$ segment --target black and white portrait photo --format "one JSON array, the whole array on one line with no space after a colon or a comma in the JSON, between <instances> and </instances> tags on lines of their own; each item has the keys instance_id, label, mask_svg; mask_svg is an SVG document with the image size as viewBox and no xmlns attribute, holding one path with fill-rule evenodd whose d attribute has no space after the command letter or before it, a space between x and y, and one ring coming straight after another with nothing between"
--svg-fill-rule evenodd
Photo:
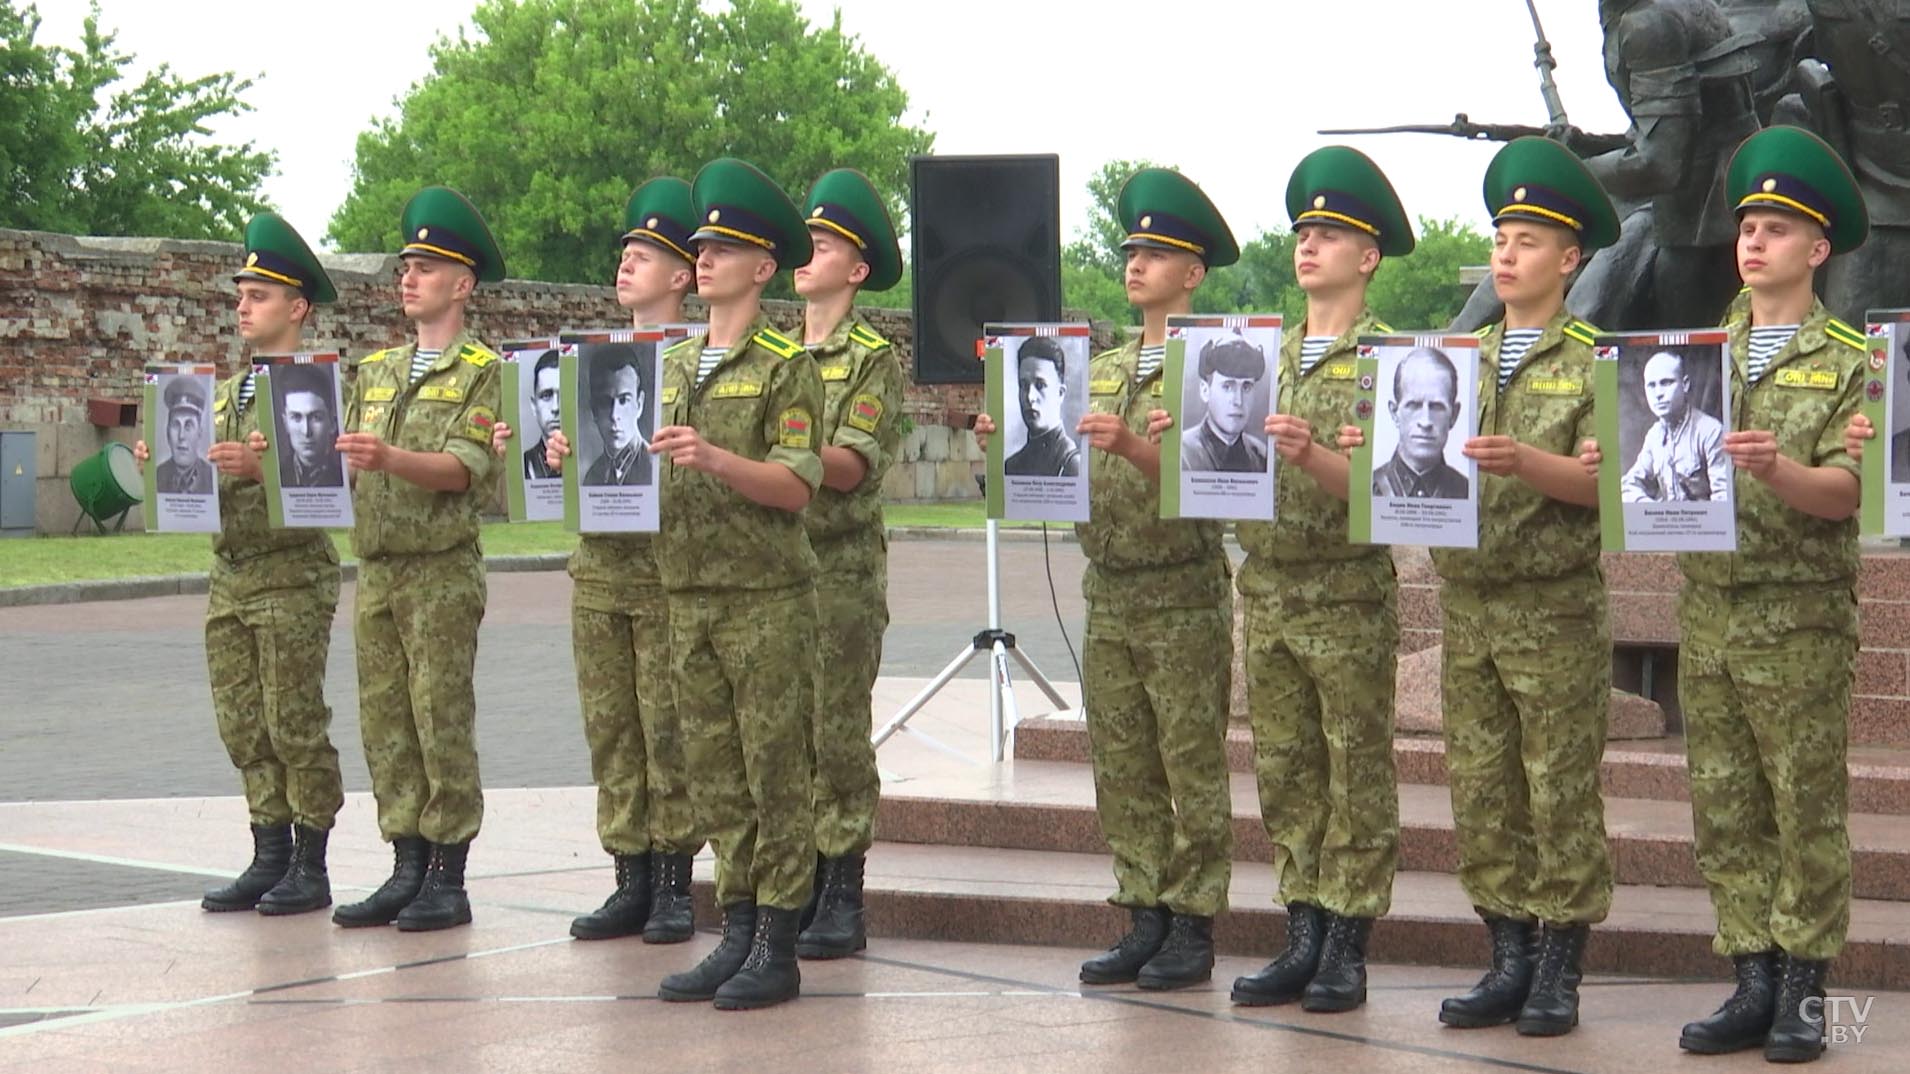
<instances>
[{"instance_id":1,"label":"black and white portrait photo","mask_svg":"<svg viewBox=\"0 0 1910 1074\"><path fill-rule=\"evenodd\" d=\"M1891 364L1889 427L1890 431L1888 481L1893 484L1910 484L1910 333L1902 323L1892 326L1889 352L1895 359Z\"/></svg>"},{"instance_id":2,"label":"black and white portrait photo","mask_svg":"<svg viewBox=\"0 0 1910 1074\"><path fill-rule=\"evenodd\" d=\"M344 464L336 445L340 429L339 388L336 363L288 363L272 366L269 376L273 404L280 486L284 488L342 488L345 484Z\"/></svg>"},{"instance_id":3,"label":"black and white portrait photo","mask_svg":"<svg viewBox=\"0 0 1910 1074\"><path fill-rule=\"evenodd\" d=\"M1377 497L1466 501L1471 495L1474 466L1461 451L1470 434L1466 420L1473 396L1466 388L1471 378L1464 377L1454 359L1441 348L1421 345L1410 348L1388 372L1382 362L1379 387L1380 413L1375 419L1374 464L1371 492ZM1477 359L1468 353L1463 359L1470 363Z\"/></svg>"},{"instance_id":4,"label":"black and white portrait photo","mask_svg":"<svg viewBox=\"0 0 1910 1074\"><path fill-rule=\"evenodd\" d=\"M1269 469L1269 454L1264 429L1270 406L1271 373L1278 359L1277 338L1274 351L1235 330L1205 334L1205 339L1189 339L1185 363L1182 413L1178 418L1181 438L1181 466L1184 471L1265 474Z\"/></svg>"},{"instance_id":5,"label":"black and white portrait photo","mask_svg":"<svg viewBox=\"0 0 1910 1074\"><path fill-rule=\"evenodd\" d=\"M653 357L654 344L610 342L583 345L578 356L584 419L578 461L584 468L580 483L585 486L642 486L651 484L656 467L648 448L656 427Z\"/></svg>"},{"instance_id":6,"label":"black and white portrait photo","mask_svg":"<svg viewBox=\"0 0 1910 1074\"><path fill-rule=\"evenodd\" d=\"M1731 465L1725 447L1724 350L1715 345L1678 344L1623 347L1618 356L1619 404L1619 462L1624 467L1620 493L1624 503L1700 502L1730 499Z\"/></svg>"},{"instance_id":7,"label":"black and white portrait photo","mask_svg":"<svg viewBox=\"0 0 1910 1074\"><path fill-rule=\"evenodd\" d=\"M207 456L211 443L211 377L179 373L162 376L158 394L162 409L158 424L162 437L159 443L160 459L155 471L155 486L158 493L172 495L210 495L216 492L216 473Z\"/></svg>"},{"instance_id":8,"label":"black and white portrait photo","mask_svg":"<svg viewBox=\"0 0 1910 1074\"><path fill-rule=\"evenodd\" d=\"M1085 338L1038 336L1006 337L1002 341L1008 371L1014 376L1008 387L1013 393L1002 424L1005 440L1004 474L1012 476L1077 476L1083 472L1082 452L1075 430L1087 409L1086 352Z\"/></svg>"},{"instance_id":9,"label":"black and white portrait photo","mask_svg":"<svg viewBox=\"0 0 1910 1074\"><path fill-rule=\"evenodd\" d=\"M552 480L561 476L549 467L547 460L547 446L550 437L561 429L561 407L559 365L559 352L555 347L544 350L531 364L528 374L521 377L525 397L520 404L520 412L527 420L524 440L530 440L533 433L537 439L522 452L524 478L532 480Z\"/></svg>"}]
</instances>

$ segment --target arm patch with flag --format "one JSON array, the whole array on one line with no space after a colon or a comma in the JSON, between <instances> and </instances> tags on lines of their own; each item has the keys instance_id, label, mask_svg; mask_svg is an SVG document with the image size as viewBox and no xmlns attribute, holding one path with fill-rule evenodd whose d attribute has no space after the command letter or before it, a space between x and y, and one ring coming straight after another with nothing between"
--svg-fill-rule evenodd
<instances>
[{"instance_id":1,"label":"arm patch with flag","mask_svg":"<svg viewBox=\"0 0 1910 1074\"><path fill-rule=\"evenodd\" d=\"M873 394L859 394L852 399L848 412L844 419L849 426L871 434L875 432L883 413L883 403Z\"/></svg>"},{"instance_id":2,"label":"arm patch with flag","mask_svg":"<svg viewBox=\"0 0 1910 1074\"><path fill-rule=\"evenodd\" d=\"M813 442L812 421L810 414L806 410L799 408L792 408L782 411L779 422L780 426L779 445L786 448L807 449L811 447Z\"/></svg>"}]
</instances>

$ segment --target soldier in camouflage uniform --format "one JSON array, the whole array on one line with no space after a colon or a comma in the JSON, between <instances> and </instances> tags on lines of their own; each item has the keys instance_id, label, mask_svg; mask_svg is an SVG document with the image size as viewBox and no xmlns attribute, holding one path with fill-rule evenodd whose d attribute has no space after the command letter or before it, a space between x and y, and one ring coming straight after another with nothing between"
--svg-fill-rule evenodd
<instances>
[{"instance_id":1,"label":"soldier in camouflage uniform","mask_svg":"<svg viewBox=\"0 0 1910 1074\"><path fill-rule=\"evenodd\" d=\"M416 328L416 343L373 353L360 362L345 429L337 443L354 470L354 550L360 559L355 620L361 727L382 837L394 845L394 871L369 898L336 909L334 923L349 927L395 924L404 931L436 930L471 922L464 884L466 856L483 816L475 736L474 665L487 588L479 539L479 512L499 471L490 447L500 394L497 356L465 329L465 306L476 284L504 279L504 261L479 212L453 190L433 186L412 197L403 211L400 289L405 312Z\"/></svg>"},{"instance_id":2,"label":"soldier in camouflage uniform","mask_svg":"<svg viewBox=\"0 0 1910 1074\"><path fill-rule=\"evenodd\" d=\"M671 349L664 360L663 419L651 451L667 458L657 559L667 597L677 701L697 818L716 854L715 897L724 914L723 941L696 968L664 978L658 995L672 1001L714 1000L719 1010L763 1007L793 999L801 987L795 949L799 917L813 883L812 712L816 700L814 639L817 635L816 562L801 516L824 477L815 429L826 395L816 367L800 345L772 329L760 310L761 291L779 270L808 262L812 244L801 213L776 184L745 162L725 158L704 166L694 181L698 292L710 305L710 332Z\"/></svg>"},{"instance_id":3,"label":"soldier in camouflage uniform","mask_svg":"<svg viewBox=\"0 0 1910 1074\"><path fill-rule=\"evenodd\" d=\"M1287 205L1295 231L1295 273L1308 298L1304 330L1283 337L1276 407L1265 426L1280 457L1275 521L1237 523L1236 532L1248 555L1237 580L1245 606L1246 672L1262 818L1276 854L1280 898L1288 912L1286 951L1258 973L1235 979L1232 1000L1253 1007L1301 1000L1309 1011L1347 1011L1365 1002L1365 944L1373 920L1388 911L1397 857L1398 804L1392 742L1398 626L1395 570L1389 548L1347 542L1349 459L1334 449L1336 429L1350 420L1358 389L1354 350L1359 335L1390 331L1365 305L1367 288L1383 257L1405 256L1416 246L1408 218L1388 179L1367 157L1348 147L1332 146L1313 152L1298 165L1287 187Z\"/></svg>"},{"instance_id":4,"label":"soldier in camouflage uniform","mask_svg":"<svg viewBox=\"0 0 1910 1074\"><path fill-rule=\"evenodd\" d=\"M1225 221L1197 185L1172 171L1146 168L1127 180L1117 200L1118 216L1127 233L1126 295L1145 317L1140 336L1093 359L1089 369L1090 410L1077 429L1102 456L1091 469L1091 521L1076 527L1088 565L1082 584L1088 607L1083 690L1100 823L1114 857L1117 892L1109 901L1130 911L1131 929L1107 952L1081 964L1080 979L1089 984L1136 982L1144 990L1188 987L1210 979L1213 962L1212 918L1226 908L1231 866L1231 800L1225 750L1232 645L1229 567L1221 544L1223 525L1209 520L1163 520L1159 508L1159 436L1169 426L1161 409L1161 368L1168 315L1187 312L1208 268L1236 263L1239 249ZM984 414L976 422L978 439L994 432L994 421Z\"/></svg>"},{"instance_id":5,"label":"soldier in camouflage uniform","mask_svg":"<svg viewBox=\"0 0 1910 1074\"><path fill-rule=\"evenodd\" d=\"M1800 128L1779 126L1749 138L1731 162L1725 187L1740 219L1737 260L1747 289L1725 324L1731 336L1733 427L1723 446L1743 479L1736 484L1737 552L1682 555L1680 699L1685 716L1696 853L1719 921L1713 949L1733 959L1738 987L1713 1015L1683 1027L1681 1048L1716 1054L1764 1045L1767 1060L1815 1061L1824 1049L1823 997L1826 968L1845 943L1850 909L1846 727L1857 652L1859 457L1872 430L1857 412L1865 389L1865 340L1859 331L1831 316L1813 290L1814 275L1827 259L1862 245L1870 223L1856 182L1834 150ZM1595 468L1598 445L1587 442L1584 461Z\"/></svg>"},{"instance_id":6,"label":"soldier in camouflage uniform","mask_svg":"<svg viewBox=\"0 0 1910 1074\"><path fill-rule=\"evenodd\" d=\"M695 833L683 747L674 700L666 603L654 555L652 534L636 533L582 534L567 567L573 580L572 639L578 689L597 796L597 829L601 845L613 858L617 887L600 908L571 922L572 936L590 941L641 933L645 943L679 943L692 938L693 922L690 887L693 856L703 842ZM616 290L619 303L632 312L634 327L680 325L684 300L694 282L693 211L689 183L673 177L656 177L639 186L626 203ZM572 449L562 431L548 435L546 465L559 474ZM507 423L499 422L493 436L493 448L501 458L512 433Z\"/></svg>"},{"instance_id":7,"label":"soldier in camouflage uniform","mask_svg":"<svg viewBox=\"0 0 1910 1074\"><path fill-rule=\"evenodd\" d=\"M1579 467L1575 452L1593 427L1592 328L1565 311L1564 289L1583 256L1614 241L1619 227L1611 201L1575 156L1553 140L1522 137L1503 148L1488 167L1484 193L1495 222L1493 283L1507 310L1506 319L1480 332L1479 433L1463 449L1482 471L1479 548L1432 550L1442 582L1444 727L1462 887L1489 927L1493 965L1472 991L1443 1001L1440 1021L1460 1028L1515 1023L1521 1035L1552 1036L1568 1033L1578 1023L1582 951L1591 927L1609 911L1613 880L1599 782L1609 708L1610 630L1600 559L1596 482ZM1356 428L1341 438L1342 446L1359 441Z\"/></svg>"},{"instance_id":8,"label":"soldier in camouflage uniform","mask_svg":"<svg viewBox=\"0 0 1910 1074\"><path fill-rule=\"evenodd\" d=\"M329 739L330 709L323 696L323 681L339 588L337 548L321 529L271 529L258 455L246 442L259 429L249 360L241 372L217 385L212 403L214 443L207 455L219 470L221 529L214 538L205 637L215 721L229 757L241 775L250 814L254 859L233 882L207 892L201 906L210 911L247 910L278 916L320 909L331 902L326 862L327 839L343 799L337 753ZM336 301L336 288L301 237L278 215L264 212L247 223L245 264L236 275L240 335L253 355L298 351L305 324L316 305ZM142 465L149 457L148 446L141 440L134 450Z\"/></svg>"},{"instance_id":9,"label":"soldier in camouflage uniform","mask_svg":"<svg viewBox=\"0 0 1910 1074\"><path fill-rule=\"evenodd\" d=\"M886 540L881 503L883 479L898 450L905 377L892 345L853 312L853 302L860 291L888 291L902 276L902 254L885 204L866 176L841 168L819 178L808 194L805 213L815 255L794 273L795 290L807 301L803 340L818 366L826 394L818 431L824 480L803 516L818 563L819 630L816 639L818 693L813 734L815 835L818 863L812 920L806 922L796 947L801 958L837 958L866 948L862 878L881 786L871 736L872 698L888 616L886 593Z\"/></svg>"}]
</instances>

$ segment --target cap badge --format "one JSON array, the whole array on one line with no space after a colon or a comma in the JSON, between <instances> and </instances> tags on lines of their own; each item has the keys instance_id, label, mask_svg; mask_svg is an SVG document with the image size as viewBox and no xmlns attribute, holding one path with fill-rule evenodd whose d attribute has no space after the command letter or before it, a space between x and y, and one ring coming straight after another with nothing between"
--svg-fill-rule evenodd
<instances>
[{"instance_id":1,"label":"cap badge","mask_svg":"<svg viewBox=\"0 0 1910 1074\"><path fill-rule=\"evenodd\" d=\"M247 255L245 263L247 267L251 267L257 264L258 260L258 255L256 252L252 252Z\"/></svg>"},{"instance_id":2,"label":"cap badge","mask_svg":"<svg viewBox=\"0 0 1910 1074\"><path fill-rule=\"evenodd\" d=\"M1141 228L1149 228L1152 224L1151 216L1144 215L1140 219L1139 223Z\"/></svg>"},{"instance_id":3,"label":"cap badge","mask_svg":"<svg viewBox=\"0 0 1910 1074\"><path fill-rule=\"evenodd\" d=\"M428 228L422 227L417 230L416 238L420 240L428 238L429 234Z\"/></svg>"},{"instance_id":4,"label":"cap badge","mask_svg":"<svg viewBox=\"0 0 1910 1074\"><path fill-rule=\"evenodd\" d=\"M1527 188L1522 186L1515 189L1513 193L1513 197L1514 201L1521 202L1525 201L1528 195Z\"/></svg>"},{"instance_id":5,"label":"cap badge","mask_svg":"<svg viewBox=\"0 0 1910 1074\"><path fill-rule=\"evenodd\" d=\"M1768 178L1764 180L1761 188L1763 192L1768 193L1775 192L1778 186L1778 181L1774 178Z\"/></svg>"},{"instance_id":6,"label":"cap badge","mask_svg":"<svg viewBox=\"0 0 1910 1074\"><path fill-rule=\"evenodd\" d=\"M655 229L659 222L657 217L650 217L646 222L646 228Z\"/></svg>"},{"instance_id":7,"label":"cap badge","mask_svg":"<svg viewBox=\"0 0 1910 1074\"><path fill-rule=\"evenodd\" d=\"M1323 195L1317 195L1313 200L1312 204L1314 209L1325 209L1327 202L1327 198Z\"/></svg>"},{"instance_id":8,"label":"cap badge","mask_svg":"<svg viewBox=\"0 0 1910 1074\"><path fill-rule=\"evenodd\" d=\"M708 214L707 219L709 223L717 223L720 219L720 210L716 209L711 209Z\"/></svg>"}]
</instances>

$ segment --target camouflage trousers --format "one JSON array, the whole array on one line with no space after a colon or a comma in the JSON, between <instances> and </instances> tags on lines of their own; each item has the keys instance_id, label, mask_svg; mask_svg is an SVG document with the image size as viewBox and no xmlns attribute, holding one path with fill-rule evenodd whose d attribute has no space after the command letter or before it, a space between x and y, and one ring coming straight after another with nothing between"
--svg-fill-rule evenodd
<instances>
[{"instance_id":1,"label":"camouflage trousers","mask_svg":"<svg viewBox=\"0 0 1910 1074\"><path fill-rule=\"evenodd\" d=\"M474 670L479 626L484 615L487 590L482 557L475 544L441 552L361 561L356 591L355 635L362 737L383 839L418 835L437 844L470 841L480 829L483 811L475 730Z\"/></svg>"},{"instance_id":2,"label":"camouflage trousers","mask_svg":"<svg viewBox=\"0 0 1910 1074\"><path fill-rule=\"evenodd\" d=\"M332 713L324 698L323 684L340 584L337 563L301 556L296 561L279 552L234 564L216 556L210 578L205 644L214 714L220 738L241 776L252 825L278 827L294 823L321 830L332 828L343 797L338 755L328 736Z\"/></svg>"},{"instance_id":3,"label":"camouflage trousers","mask_svg":"<svg viewBox=\"0 0 1910 1074\"><path fill-rule=\"evenodd\" d=\"M1225 909L1231 870L1232 803L1225 749L1232 647L1230 603L1224 595L1215 607L1137 609L1089 594L1083 657L1083 691L1099 822L1113 856L1117 891L1109 902L1128 908L1162 906L1187 915L1212 916Z\"/></svg>"},{"instance_id":4,"label":"camouflage trousers","mask_svg":"<svg viewBox=\"0 0 1910 1074\"><path fill-rule=\"evenodd\" d=\"M1398 853L1399 807L1392 745L1398 628L1395 579L1391 559L1298 565L1285 575L1292 580L1277 593L1245 595L1246 670L1258 789L1264 826L1275 849L1280 901L1311 904L1348 917L1379 917L1389 909Z\"/></svg>"},{"instance_id":5,"label":"camouflage trousers","mask_svg":"<svg viewBox=\"0 0 1910 1074\"><path fill-rule=\"evenodd\" d=\"M1858 647L1856 597L1848 585L1779 585L1725 589L1686 581L1682 595L1679 694L1685 720L1697 859L1718 919L1714 950L1727 957L1780 947L1801 959L1832 959L1844 946L1850 917L1851 863L1848 835L1847 721Z\"/></svg>"},{"instance_id":6,"label":"camouflage trousers","mask_svg":"<svg viewBox=\"0 0 1910 1074\"><path fill-rule=\"evenodd\" d=\"M1462 888L1482 914L1559 924L1590 924L1602 921L1609 911L1613 880L1599 776L1608 725L1611 658L1610 628L1602 576L1596 569L1562 578L1489 587L1446 582L1443 589L1444 635L1442 683L1445 737Z\"/></svg>"},{"instance_id":7,"label":"camouflage trousers","mask_svg":"<svg viewBox=\"0 0 1910 1074\"><path fill-rule=\"evenodd\" d=\"M667 604L660 585L630 586L578 580L573 589L572 618L573 657L593 780L597 788L596 823L601 845L608 854L636 855L653 850L669 853L694 853L703 845L696 836L683 745L675 707L669 641Z\"/></svg>"},{"instance_id":8,"label":"camouflage trousers","mask_svg":"<svg viewBox=\"0 0 1910 1074\"><path fill-rule=\"evenodd\" d=\"M886 597L886 563L838 565L825 561L817 586L820 628L814 639L817 668L817 696L813 742L815 761L813 792L816 850L826 858L865 853L872 844L875 814L880 792L880 780L872 744L872 695L880 664L883 638L889 619Z\"/></svg>"},{"instance_id":9,"label":"camouflage trousers","mask_svg":"<svg viewBox=\"0 0 1910 1074\"><path fill-rule=\"evenodd\" d=\"M679 591L668 594L668 611L676 697L697 823L712 845L716 857L715 894L719 907L754 898L758 905L796 910L808 900L815 870L811 792L813 708L816 696L814 643L818 630L816 594L811 583L778 590Z\"/></svg>"}]
</instances>

